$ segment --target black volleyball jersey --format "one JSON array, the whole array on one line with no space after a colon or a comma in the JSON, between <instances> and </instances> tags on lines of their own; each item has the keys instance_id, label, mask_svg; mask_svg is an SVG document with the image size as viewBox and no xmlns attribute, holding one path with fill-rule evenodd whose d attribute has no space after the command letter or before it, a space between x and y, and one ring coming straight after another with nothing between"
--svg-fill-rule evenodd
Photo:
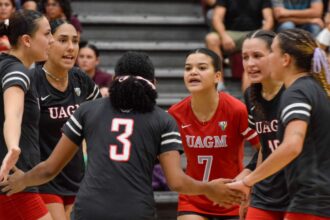
<instances>
[{"instance_id":1,"label":"black volleyball jersey","mask_svg":"<svg viewBox=\"0 0 330 220\"><path fill-rule=\"evenodd\" d=\"M39 126L40 140L39 142L40 146L41 160L46 160L53 150L62 134L61 129L63 125L78 107L82 103L86 101L95 99L100 97L99 89L95 83L83 72L78 68L74 67L69 72L69 83L66 91L62 92L53 87L48 81L41 65L37 65L35 69L31 70L33 73L33 83L37 89L40 103L40 119ZM47 193L63 195L75 195L79 188L79 185L83 177L84 171L84 163L82 150L80 150L58 176L50 182L39 187L40 193Z\"/></svg>"},{"instance_id":2,"label":"black volleyball jersey","mask_svg":"<svg viewBox=\"0 0 330 220\"><path fill-rule=\"evenodd\" d=\"M330 102L325 92L314 78L310 76L306 76L298 79L286 90L282 96L279 114L280 121L279 126L279 137L282 142L284 136L285 128L290 121L295 120L302 120L309 124L304 142L303 149L300 155L287 166L284 170L290 198L290 203L288 208L288 212L306 213L319 216L330 217L330 125Z\"/></svg>"},{"instance_id":3,"label":"black volleyball jersey","mask_svg":"<svg viewBox=\"0 0 330 220\"><path fill-rule=\"evenodd\" d=\"M264 160L277 148L280 142L277 137L278 123L277 115L280 102L280 98L284 91L284 85L273 99L269 101L263 98L259 91L256 95L256 99L263 109L263 117L255 111L254 103L251 102L251 87L246 90L245 99L249 114L248 119L250 128L256 130L259 136L260 140L263 159ZM288 205L289 200L283 170L282 170L260 182L253 187L251 205L253 207L274 211L285 211Z\"/></svg>"},{"instance_id":4,"label":"black volleyball jersey","mask_svg":"<svg viewBox=\"0 0 330 220\"><path fill-rule=\"evenodd\" d=\"M7 54L0 54L0 78L1 82L0 99L0 161L2 162L7 152L8 152L4 138L3 130L4 122L4 102L3 95L5 90L14 86L21 88L25 92L24 101L24 110L21 127L21 134L19 144L21 151L18 162L17 162L16 166L23 171L27 171L33 168L36 164L40 162L40 155L38 141L39 136L38 135L39 109L38 101L36 93L31 84L31 78L27 68L25 68L21 61L15 57ZM30 192L36 192L38 191L36 187L32 187L24 190ZM0 192L1 194L5 193Z\"/></svg>"},{"instance_id":5,"label":"black volleyball jersey","mask_svg":"<svg viewBox=\"0 0 330 220\"><path fill-rule=\"evenodd\" d=\"M63 127L63 133L79 146L84 137L87 144L88 161L86 172L75 201L74 212L74 220L102 220L106 219L139 220L155 219L155 205L152 186L152 172L157 156L165 152L175 150L182 151L181 140L175 120L170 115L157 106L152 112L143 114L134 112L125 111L121 112L114 109L111 104L109 98L104 98L82 104L79 108Z\"/></svg>"}]
</instances>

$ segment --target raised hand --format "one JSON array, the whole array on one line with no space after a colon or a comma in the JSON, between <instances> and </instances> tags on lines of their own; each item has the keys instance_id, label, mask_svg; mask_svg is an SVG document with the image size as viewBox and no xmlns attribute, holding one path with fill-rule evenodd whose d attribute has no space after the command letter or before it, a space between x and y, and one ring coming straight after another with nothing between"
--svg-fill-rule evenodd
<instances>
[{"instance_id":1,"label":"raised hand","mask_svg":"<svg viewBox=\"0 0 330 220\"><path fill-rule=\"evenodd\" d=\"M25 174L23 171L15 167L11 170L14 172L12 175L9 175L9 178L0 183L1 191L4 192L9 196L15 193L17 193L23 191L26 187L26 185L24 183L23 178Z\"/></svg>"},{"instance_id":2,"label":"raised hand","mask_svg":"<svg viewBox=\"0 0 330 220\"><path fill-rule=\"evenodd\" d=\"M14 167L19 158L20 152L21 154L21 149L18 147L13 147L15 148L11 148L7 153L2 163L0 170L0 182L6 180L7 180L10 170Z\"/></svg>"},{"instance_id":3,"label":"raised hand","mask_svg":"<svg viewBox=\"0 0 330 220\"><path fill-rule=\"evenodd\" d=\"M232 180L226 179L217 179L210 181L208 184L209 188L209 192L206 195L209 199L213 201L217 204L226 208L230 208L232 206L240 204L244 199L245 201L245 196L244 194L237 190L230 189L226 184L232 182Z\"/></svg>"}]
</instances>

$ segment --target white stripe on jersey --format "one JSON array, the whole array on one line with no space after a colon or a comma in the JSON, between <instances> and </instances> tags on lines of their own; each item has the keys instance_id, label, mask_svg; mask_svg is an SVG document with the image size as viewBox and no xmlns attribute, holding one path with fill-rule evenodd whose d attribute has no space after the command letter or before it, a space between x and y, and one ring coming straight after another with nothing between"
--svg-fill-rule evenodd
<instances>
[{"instance_id":1,"label":"white stripe on jersey","mask_svg":"<svg viewBox=\"0 0 330 220\"><path fill-rule=\"evenodd\" d=\"M248 118L253 119L253 116L252 115L248 115Z\"/></svg>"},{"instance_id":2,"label":"white stripe on jersey","mask_svg":"<svg viewBox=\"0 0 330 220\"><path fill-rule=\"evenodd\" d=\"M248 127L245 131L241 133L244 137L250 130L251 132L251 128Z\"/></svg>"},{"instance_id":3,"label":"white stripe on jersey","mask_svg":"<svg viewBox=\"0 0 330 220\"><path fill-rule=\"evenodd\" d=\"M248 121L251 125L255 125L254 121L253 123L249 118Z\"/></svg>"},{"instance_id":4,"label":"white stripe on jersey","mask_svg":"<svg viewBox=\"0 0 330 220\"><path fill-rule=\"evenodd\" d=\"M71 119L78 128L82 129L82 126L81 125L73 115L72 115L70 119Z\"/></svg>"},{"instance_id":5,"label":"white stripe on jersey","mask_svg":"<svg viewBox=\"0 0 330 220\"><path fill-rule=\"evenodd\" d=\"M308 104L304 103L294 103L292 104L291 104L284 108L281 114L281 118L283 118L285 114L288 110L292 108L299 107L305 108L309 110L308 112L311 111L312 107Z\"/></svg>"},{"instance_id":6,"label":"white stripe on jersey","mask_svg":"<svg viewBox=\"0 0 330 220\"><path fill-rule=\"evenodd\" d=\"M286 122L285 121L290 115L295 114L303 114L309 117L310 117L310 113L306 111L302 110L294 110L290 112L289 112L283 117L282 122Z\"/></svg>"},{"instance_id":7,"label":"white stripe on jersey","mask_svg":"<svg viewBox=\"0 0 330 220\"><path fill-rule=\"evenodd\" d=\"M257 136L258 135L257 132L254 132L254 133L245 139L248 141Z\"/></svg>"},{"instance_id":8,"label":"white stripe on jersey","mask_svg":"<svg viewBox=\"0 0 330 220\"><path fill-rule=\"evenodd\" d=\"M93 97L95 92L98 91L98 87L99 86L95 85L93 91L86 99L87 100L88 100Z\"/></svg>"},{"instance_id":9,"label":"white stripe on jersey","mask_svg":"<svg viewBox=\"0 0 330 220\"><path fill-rule=\"evenodd\" d=\"M75 133L76 135L81 136L81 134L74 129L69 122L66 122L66 124L71 130L71 131Z\"/></svg>"},{"instance_id":10,"label":"white stripe on jersey","mask_svg":"<svg viewBox=\"0 0 330 220\"><path fill-rule=\"evenodd\" d=\"M26 80L26 84L30 85L30 80L28 76L24 73L19 71L12 71L14 72L10 72L5 75L2 80L2 84L4 84L4 82L5 82L7 78L11 78L8 76L14 75L14 74L23 76Z\"/></svg>"},{"instance_id":11,"label":"white stripe on jersey","mask_svg":"<svg viewBox=\"0 0 330 220\"><path fill-rule=\"evenodd\" d=\"M161 145L163 145L171 143L177 143L182 144L182 141L181 140L173 139L169 139L164 141L163 142L162 140Z\"/></svg>"},{"instance_id":12,"label":"white stripe on jersey","mask_svg":"<svg viewBox=\"0 0 330 220\"><path fill-rule=\"evenodd\" d=\"M163 137L161 138L173 135L179 136L180 138L180 133L178 132L168 132L170 133L166 133L160 136Z\"/></svg>"},{"instance_id":13,"label":"white stripe on jersey","mask_svg":"<svg viewBox=\"0 0 330 220\"><path fill-rule=\"evenodd\" d=\"M4 88L6 84L7 83L14 80L22 81L24 83L25 87L25 88L27 91L29 87L28 87L27 83L24 79L17 77L13 77L9 78L2 83L2 88Z\"/></svg>"},{"instance_id":14,"label":"white stripe on jersey","mask_svg":"<svg viewBox=\"0 0 330 220\"><path fill-rule=\"evenodd\" d=\"M94 97L93 100L95 100L98 96L100 92L99 88L98 90L97 88L97 93Z\"/></svg>"}]
</instances>

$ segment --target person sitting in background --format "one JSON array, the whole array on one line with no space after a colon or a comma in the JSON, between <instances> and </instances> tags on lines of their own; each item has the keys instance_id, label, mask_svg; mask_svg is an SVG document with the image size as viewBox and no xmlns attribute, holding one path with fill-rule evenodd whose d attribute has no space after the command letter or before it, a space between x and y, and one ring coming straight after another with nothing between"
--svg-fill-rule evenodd
<instances>
[{"instance_id":1,"label":"person sitting in background","mask_svg":"<svg viewBox=\"0 0 330 220\"><path fill-rule=\"evenodd\" d=\"M57 19L63 19L68 21L74 26L78 33L79 38L82 31L82 26L80 22L76 16L72 15L72 9L70 0L41 0L40 5L41 3L41 12L44 13L49 20L50 21Z\"/></svg>"},{"instance_id":2,"label":"person sitting in background","mask_svg":"<svg viewBox=\"0 0 330 220\"><path fill-rule=\"evenodd\" d=\"M207 48L208 48L215 52L218 56L222 57L221 48L226 53L230 54L241 50L242 43L246 35L250 32L258 29L269 30L273 29L273 18L270 0L248 0L244 1L232 0L217 0L217 3L214 12L212 23L215 32L208 33L205 39Z\"/></svg>"},{"instance_id":3,"label":"person sitting in background","mask_svg":"<svg viewBox=\"0 0 330 220\"><path fill-rule=\"evenodd\" d=\"M108 88L109 85L112 81L113 75L106 72L101 71L97 66L100 62L99 57L100 53L98 49L95 45L87 43L88 42L84 42L80 44L80 48L78 56L77 61L78 66L90 76L99 87L101 93L103 97L109 95Z\"/></svg>"},{"instance_id":4,"label":"person sitting in background","mask_svg":"<svg viewBox=\"0 0 330 220\"><path fill-rule=\"evenodd\" d=\"M21 3L21 5L22 9L27 10L32 10L37 11L38 9L38 4L36 0L22 0Z\"/></svg>"},{"instance_id":5,"label":"person sitting in background","mask_svg":"<svg viewBox=\"0 0 330 220\"><path fill-rule=\"evenodd\" d=\"M322 0L304 0L300 1L288 0L272 0L274 11L275 18L278 24L277 31L286 30L288 29L299 28L306 30L313 34L314 38L320 32L322 27L324 26L324 22L322 21L323 5Z\"/></svg>"},{"instance_id":6,"label":"person sitting in background","mask_svg":"<svg viewBox=\"0 0 330 220\"><path fill-rule=\"evenodd\" d=\"M16 10L16 4L15 0L0 0L0 21L4 21L10 17ZM4 35L0 37L0 52L8 52L10 48L10 44L7 36L5 35Z\"/></svg>"}]
</instances>

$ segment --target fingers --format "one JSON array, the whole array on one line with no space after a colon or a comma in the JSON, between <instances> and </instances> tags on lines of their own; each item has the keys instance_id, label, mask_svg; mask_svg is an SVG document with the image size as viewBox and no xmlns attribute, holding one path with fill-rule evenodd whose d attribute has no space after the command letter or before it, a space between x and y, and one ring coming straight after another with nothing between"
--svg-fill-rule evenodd
<instances>
[{"instance_id":1,"label":"fingers","mask_svg":"<svg viewBox=\"0 0 330 220\"><path fill-rule=\"evenodd\" d=\"M11 171L16 172L18 170L19 170L15 165L11 170Z\"/></svg>"}]
</instances>

